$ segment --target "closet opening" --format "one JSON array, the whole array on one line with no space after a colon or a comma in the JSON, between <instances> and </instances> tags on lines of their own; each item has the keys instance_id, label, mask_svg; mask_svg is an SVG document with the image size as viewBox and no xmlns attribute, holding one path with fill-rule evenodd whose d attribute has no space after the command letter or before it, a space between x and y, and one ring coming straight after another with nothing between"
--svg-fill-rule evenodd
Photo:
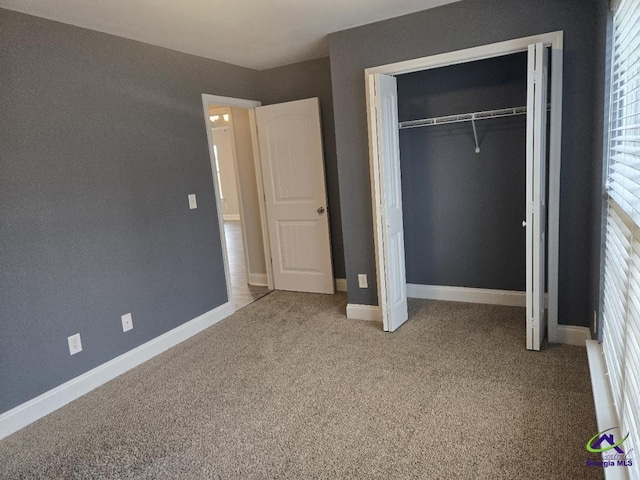
<instances>
[{"instance_id":1,"label":"closet opening","mask_svg":"<svg viewBox=\"0 0 640 480\"><path fill-rule=\"evenodd\" d=\"M407 296L411 298L454 298L491 303L500 301L499 295L508 295L525 307L526 275L526 234L522 223L526 217L526 146L527 52L514 54L396 76L398 92L399 141Z\"/></svg>"},{"instance_id":2,"label":"closet opening","mask_svg":"<svg viewBox=\"0 0 640 480\"><path fill-rule=\"evenodd\" d=\"M408 319L407 297L526 306L526 348L540 350L548 325L549 340L557 341L557 266L561 107L562 31L365 70L367 96L379 306L385 331L393 331ZM548 308L544 303L548 291Z\"/></svg>"}]
</instances>

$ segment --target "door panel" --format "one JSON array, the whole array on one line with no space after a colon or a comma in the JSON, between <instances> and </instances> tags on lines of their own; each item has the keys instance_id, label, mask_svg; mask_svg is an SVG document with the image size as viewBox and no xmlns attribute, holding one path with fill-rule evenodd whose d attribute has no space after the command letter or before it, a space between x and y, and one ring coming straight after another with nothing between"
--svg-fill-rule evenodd
<instances>
[{"instance_id":1,"label":"door panel","mask_svg":"<svg viewBox=\"0 0 640 480\"><path fill-rule=\"evenodd\" d=\"M315 242L315 239L322 235L322 226L316 221L277 221L278 243L280 249L280 254L282 270L286 272L305 271L322 273L322 264L323 264L321 255L314 249L308 249L307 247Z\"/></svg>"},{"instance_id":2,"label":"door panel","mask_svg":"<svg viewBox=\"0 0 640 480\"><path fill-rule=\"evenodd\" d=\"M381 270L380 303L383 319L384 331L394 331L408 319L405 264L400 161L397 98L397 86L395 77L379 74L374 76L374 91L377 114L375 115L379 158L378 168L380 191L380 203L377 208L382 220L382 243L381 247L382 261Z\"/></svg>"},{"instance_id":3,"label":"door panel","mask_svg":"<svg viewBox=\"0 0 640 480\"><path fill-rule=\"evenodd\" d=\"M318 98L313 98L256 108L256 119L258 131L258 140L264 180L267 215L275 289L322 293L334 293L334 282L332 268L323 153Z\"/></svg>"},{"instance_id":4,"label":"door panel","mask_svg":"<svg viewBox=\"0 0 640 480\"><path fill-rule=\"evenodd\" d=\"M544 306L545 278L546 204L546 179L547 147L546 134L547 129L548 49L541 43L529 46L528 53L527 156L527 222L526 226L527 246L527 314L526 340L527 348L531 350L540 350L544 339L546 324L546 312Z\"/></svg>"}]
</instances>

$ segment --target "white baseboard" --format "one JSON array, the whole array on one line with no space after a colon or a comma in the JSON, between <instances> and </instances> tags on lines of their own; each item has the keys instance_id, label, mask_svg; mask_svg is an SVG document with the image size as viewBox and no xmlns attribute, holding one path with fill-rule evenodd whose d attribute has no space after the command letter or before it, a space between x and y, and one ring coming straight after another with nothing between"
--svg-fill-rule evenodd
<instances>
[{"instance_id":1,"label":"white baseboard","mask_svg":"<svg viewBox=\"0 0 640 480\"><path fill-rule=\"evenodd\" d=\"M596 418L598 432L617 427L619 423L615 409L608 379L606 372L606 366L603 354L602 346L596 340L586 340L586 345L592 388ZM619 466L608 466L604 471L606 480L624 480L628 479L626 468ZM620 431L614 431L614 434L619 435Z\"/></svg>"},{"instance_id":2,"label":"white baseboard","mask_svg":"<svg viewBox=\"0 0 640 480\"><path fill-rule=\"evenodd\" d=\"M240 215L238 214L223 214L223 220L226 221L239 221L240 219Z\"/></svg>"},{"instance_id":3,"label":"white baseboard","mask_svg":"<svg viewBox=\"0 0 640 480\"><path fill-rule=\"evenodd\" d=\"M249 276L249 284L255 286L268 286L268 282L267 275L266 273L250 273Z\"/></svg>"},{"instance_id":4,"label":"white baseboard","mask_svg":"<svg viewBox=\"0 0 640 480\"><path fill-rule=\"evenodd\" d=\"M382 322L382 318L380 308L376 306L357 304L347 304L346 310L346 314L348 319L362 320Z\"/></svg>"},{"instance_id":5,"label":"white baseboard","mask_svg":"<svg viewBox=\"0 0 640 480\"><path fill-rule=\"evenodd\" d=\"M233 313L233 305L228 302L131 350L59 386L0 415L0 440L109 381L187 339L227 317Z\"/></svg>"},{"instance_id":6,"label":"white baseboard","mask_svg":"<svg viewBox=\"0 0 640 480\"><path fill-rule=\"evenodd\" d=\"M591 332L588 327L565 325L558 325L555 329L555 333L549 332L549 341L553 343L557 343L573 345L585 347L586 342L591 340Z\"/></svg>"},{"instance_id":7,"label":"white baseboard","mask_svg":"<svg viewBox=\"0 0 640 480\"><path fill-rule=\"evenodd\" d=\"M341 292L347 292L347 283L346 279L340 278L336 278L335 281L335 287L336 291Z\"/></svg>"},{"instance_id":8,"label":"white baseboard","mask_svg":"<svg viewBox=\"0 0 640 480\"><path fill-rule=\"evenodd\" d=\"M413 298L475 303L526 307L526 292L516 291L484 289L477 288L412 284L407 284L407 297Z\"/></svg>"}]
</instances>

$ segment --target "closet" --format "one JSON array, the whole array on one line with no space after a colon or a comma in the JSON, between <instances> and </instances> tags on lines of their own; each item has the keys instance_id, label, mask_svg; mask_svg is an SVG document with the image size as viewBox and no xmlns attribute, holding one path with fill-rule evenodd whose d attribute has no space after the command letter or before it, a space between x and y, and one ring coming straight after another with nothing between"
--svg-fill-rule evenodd
<instances>
[{"instance_id":1,"label":"closet","mask_svg":"<svg viewBox=\"0 0 640 480\"><path fill-rule=\"evenodd\" d=\"M548 330L550 341L562 341L568 333L558 327L558 265L562 111L562 72L563 32L556 31L364 69L369 138L373 225L379 310L385 331L393 332L408 320L407 294L424 298L525 306L526 348L539 351Z\"/></svg>"},{"instance_id":2,"label":"closet","mask_svg":"<svg viewBox=\"0 0 640 480\"><path fill-rule=\"evenodd\" d=\"M425 287L459 287L516 292L522 292L523 300L526 289L526 229L522 227L526 217L526 159L527 51L494 58L416 72L397 76L399 136L406 275L408 296L422 296L433 290Z\"/></svg>"}]
</instances>

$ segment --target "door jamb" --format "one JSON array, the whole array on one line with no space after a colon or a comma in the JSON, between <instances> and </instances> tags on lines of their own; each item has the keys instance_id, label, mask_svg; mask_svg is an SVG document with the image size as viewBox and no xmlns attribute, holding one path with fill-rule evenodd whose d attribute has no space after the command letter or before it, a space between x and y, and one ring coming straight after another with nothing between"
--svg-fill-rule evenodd
<instances>
[{"instance_id":1,"label":"door jamb","mask_svg":"<svg viewBox=\"0 0 640 480\"><path fill-rule=\"evenodd\" d=\"M201 94L210 161L213 168L214 160L213 156L211 127L209 117L209 105L244 108L249 110L254 161L256 168L256 175L263 241L268 286L269 290L273 290L273 276L270 260L270 248L266 217L266 208L264 204L264 190L262 173L259 167L260 159L256 141L257 135L255 119L255 108L260 107L262 102L251 100L205 94ZM222 206L219 199L220 194L214 172L212 167L212 177L215 193L216 206L222 251L227 293L228 301L232 303L232 290L228 256L224 231L224 224Z\"/></svg>"},{"instance_id":2,"label":"door jamb","mask_svg":"<svg viewBox=\"0 0 640 480\"><path fill-rule=\"evenodd\" d=\"M385 287L386 275L382 274L384 268L381 248L383 231L381 222L385 221L378 206L382 195L376 180L380 163L376 124L377 116L374 103L373 78L375 74L397 75L485 59L526 51L529 44L541 42L552 48L551 73L551 97L549 167L548 177L549 191L548 214L548 261L547 265L548 279L548 338L551 343L561 341L558 324L559 219L561 155L563 31L555 31L471 48L368 68L364 70L369 142L369 148L375 252L376 260L376 272L379 300ZM386 307L380 304L379 309Z\"/></svg>"},{"instance_id":3,"label":"door jamb","mask_svg":"<svg viewBox=\"0 0 640 480\"><path fill-rule=\"evenodd\" d=\"M261 225L263 236L263 244L267 276L268 288L270 291L275 289L270 241L269 230L266 207L266 198L264 184L264 180L258 140L258 133L255 108L249 110L249 116L251 131L252 147L254 154L254 165L256 176Z\"/></svg>"}]
</instances>

